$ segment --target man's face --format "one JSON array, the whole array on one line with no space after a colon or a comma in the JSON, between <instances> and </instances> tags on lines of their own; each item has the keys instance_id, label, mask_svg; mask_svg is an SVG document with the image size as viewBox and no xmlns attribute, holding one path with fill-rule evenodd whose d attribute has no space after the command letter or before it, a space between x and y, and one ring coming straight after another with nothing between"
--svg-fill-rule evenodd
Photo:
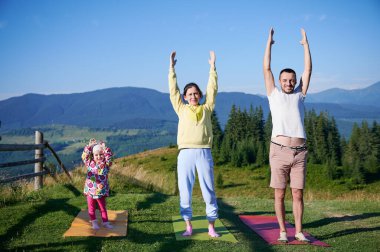
<instances>
[{"instance_id":1,"label":"man's face","mask_svg":"<svg viewBox=\"0 0 380 252\"><path fill-rule=\"evenodd\" d=\"M280 81L281 87L283 92L288 94L293 93L296 83L297 83L295 74L293 73L291 73L283 72L280 77Z\"/></svg>"}]
</instances>

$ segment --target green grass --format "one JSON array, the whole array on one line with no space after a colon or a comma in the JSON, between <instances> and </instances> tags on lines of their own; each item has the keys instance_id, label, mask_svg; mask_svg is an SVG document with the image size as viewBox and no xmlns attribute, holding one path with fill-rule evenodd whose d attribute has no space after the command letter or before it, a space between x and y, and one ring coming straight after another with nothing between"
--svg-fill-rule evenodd
<instances>
[{"instance_id":1,"label":"green grass","mask_svg":"<svg viewBox=\"0 0 380 252\"><path fill-rule=\"evenodd\" d=\"M85 199L81 194L81 187L76 187L69 184L61 184L47 187L40 191L31 193L24 201L0 208L0 238L1 242L0 250L69 251L213 251L344 251L376 251L380 246L380 215L378 202L364 201L360 202L338 201L314 201L306 202L306 210L304 218L304 228L316 237L332 246L332 248L324 248L304 245L296 246L270 246L237 219L239 214L273 215L272 200L249 197L237 197L219 198L220 216L221 220L239 242L235 244L216 240L210 241L175 241L171 220L172 215L178 215L178 197L155 192L143 192L137 187L129 187L129 192L122 191L113 193L107 200L108 208L116 210L127 209L129 213L128 235L124 237L105 238L75 237L62 238L63 233L68 229L79 210L86 207ZM193 204L195 214L204 214L204 205L201 198L195 197ZM294 221L289 210L286 215L290 222ZM290 209L290 202L287 202L287 209Z\"/></svg>"},{"instance_id":2,"label":"green grass","mask_svg":"<svg viewBox=\"0 0 380 252\"><path fill-rule=\"evenodd\" d=\"M175 194L175 171L172 166L176 163L177 150L173 148L165 148L118 159L112 168L110 177L111 195L107 200L108 210L129 210L128 236L124 237L104 238L82 237L71 237L63 238L64 233L80 210L86 208L86 201L81 192L84 178L84 169L78 169L73 173L74 183L69 185L61 176L58 183L48 180L44 188L36 192L28 192L25 188L14 186L10 194L2 193L0 204L0 250L24 251L240 251L377 251L380 246L380 215L379 184L374 183L360 190L350 192L343 184L320 181L315 177L320 166L311 166L308 176L312 176L305 195L304 229L318 239L331 245L331 249L307 245L293 246L269 246L261 238L242 223L238 218L238 214L274 215L272 193L267 184L267 167L259 168L235 168L224 166L215 168L215 172L223 174L223 185L217 191L220 219L239 242L235 244L216 240L206 241L176 241L172 226L171 217L179 214L179 198ZM199 185L195 184L193 205L194 214L204 215L204 204L200 195ZM289 223L294 223L291 211L291 203L289 194L286 201L286 216ZM163 177L166 178L165 183L161 183ZM20 197L14 198L20 192ZM6 188L1 188L4 193Z\"/></svg>"},{"instance_id":3,"label":"green grass","mask_svg":"<svg viewBox=\"0 0 380 252\"><path fill-rule=\"evenodd\" d=\"M176 183L168 183L165 181L175 181L176 177L176 166L178 151L176 148L162 148L129 156L115 160L113 171L124 175L128 177L138 178L142 184L151 184L158 192L175 194L176 190ZM215 181L220 173L223 181L221 186L217 188L217 196L222 197L233 197L237 195L244 195L258 198L269 199L273 197L273 192L269 186L270 175L269 166L259 167L261 168L249 167L236 168L229 165L223 165L221 166L215 166L214 173ZM305 198L311 200L331 200L335 199L360 201L365 198L376 201L380 201L380 181L375 182L364 186L359 190L352 190L346 185L344 181L332 181L325 176L323 170L325 169L323 165L308 164L305 194ZM201 196L201 192L196 182L194 189L194 195ZM290 190L287 191L287 199L291 199ZM163 176L167 179L162 181Z\"/></svg>"}]
</instances>

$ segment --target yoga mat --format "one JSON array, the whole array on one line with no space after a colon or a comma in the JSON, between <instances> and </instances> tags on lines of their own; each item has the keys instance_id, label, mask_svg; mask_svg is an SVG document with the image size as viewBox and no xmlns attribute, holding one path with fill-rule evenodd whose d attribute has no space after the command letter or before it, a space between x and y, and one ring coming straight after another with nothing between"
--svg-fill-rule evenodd
<instances>
[{"instance_id":1,"label":"yoga mat","mask_svg":"<svg viewBox=\"0 0 380 252\"><path fill-rule=\"evenodd\" d=\"M294 238L295 232L295 228L290 224L286 221L286 226L288 237L288 243L282 243L277 241L280 232L276 216L244 215L239 215L239 218L249 227L265 240L268 244L275 245L281 244L281 245L285 244L294 245L304 245L306 244L298 241ZM310 245L322 246L326 247L330 247L330 245L320 241L313 237L307 232L303 232L306 238L311 241Z\"/></svg>"},{"instance_id":2,"label":"yoga mat","mask_svg":"<svg viewBox=\"0 0 380 252\"><path fill-rule=\"evenodd\" d=\"M89 236L102 237L123 236L127 236L127 230L128 212L125 210L121 210L117 211L109 210L107 211L108 215L109 221L113 226L113 229L109 229L102 227L102 222L100 212L96 209L96 214L100 228L99 230L93 230L90 222L87 210L82 209L76 217L72 223L70 228L64 233L63 237L76 236Z\"/></svg>"},{"instance_id":3,"label":"yoga mat","mask_svg":"<svg viewBox=\"0 0 380 252\"><path fill-rule=\"evenodd\" d=\"M209 240L226 241L236 243L237 241L234 236L230 233L218 218L215 222L215 228L216 232L220 234L221 236L217 238L211 238L208 234L208 221L205 216L193 216L191 221L193 229L193 233L192 236L182 236L182 234L185 230L186 224L181 216L174 216L172 217L175 236L177 241L184 240Z\"/></svg>"}]
</instances>

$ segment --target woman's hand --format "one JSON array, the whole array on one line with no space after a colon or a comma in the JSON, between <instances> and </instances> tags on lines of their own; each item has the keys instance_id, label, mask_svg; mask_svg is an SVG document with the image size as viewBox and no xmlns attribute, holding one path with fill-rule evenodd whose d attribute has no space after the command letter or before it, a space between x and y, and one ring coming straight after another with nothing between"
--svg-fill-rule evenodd
<instances>
[{"instance_id":1,"label":"woman's hand","mask_svg":"<svg viewBox=\"0 0 380 252\"><path fill-rule=\"evenodd\" d=\"M175 58L176 54L176 51L174 51L171 53L170 60L170 67L173 68L174 68L175 65L177 61Z\"/></svg>"},{"instance_id":2,"label":"woman's hand","mask_svg":"<svg viewBox=\"0 0 380 252\"><path fill-rule=\"evenodd\" d=\"M271 46L272 45L276 42L273 40L274 29L272 28L271 27L268 38L268 44L269 42Z\"/></svg>"}]
</instances>

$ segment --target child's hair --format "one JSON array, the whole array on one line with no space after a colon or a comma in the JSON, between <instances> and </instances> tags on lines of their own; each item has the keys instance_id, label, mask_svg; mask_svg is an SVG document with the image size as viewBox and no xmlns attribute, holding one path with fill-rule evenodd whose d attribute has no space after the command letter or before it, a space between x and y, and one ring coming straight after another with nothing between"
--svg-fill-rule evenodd
<instances>
[{"instance_id":1,"label":"child's hair","mask_svg":"<svg viewBox=\"0 0 380 252\"><path fill-rule=\"evenodd\" d=\"M184 88L183 95L186 96L187 90L193 87L195 87L199 93L201 99L203 96L202 92L199 87L196 83L190 82L192 83L188 83Z\"/></svg>"},{"instance_id":2,"label":"child's hair","mask_svg":"<svg viewBox=\"0 0 380 252\"><path fill-rule=\"evenodd\" d=\"M101 144L97 144L93 146L93 153L98 152L104 152L103 147Z\"/></svg>"}]
</instances>

